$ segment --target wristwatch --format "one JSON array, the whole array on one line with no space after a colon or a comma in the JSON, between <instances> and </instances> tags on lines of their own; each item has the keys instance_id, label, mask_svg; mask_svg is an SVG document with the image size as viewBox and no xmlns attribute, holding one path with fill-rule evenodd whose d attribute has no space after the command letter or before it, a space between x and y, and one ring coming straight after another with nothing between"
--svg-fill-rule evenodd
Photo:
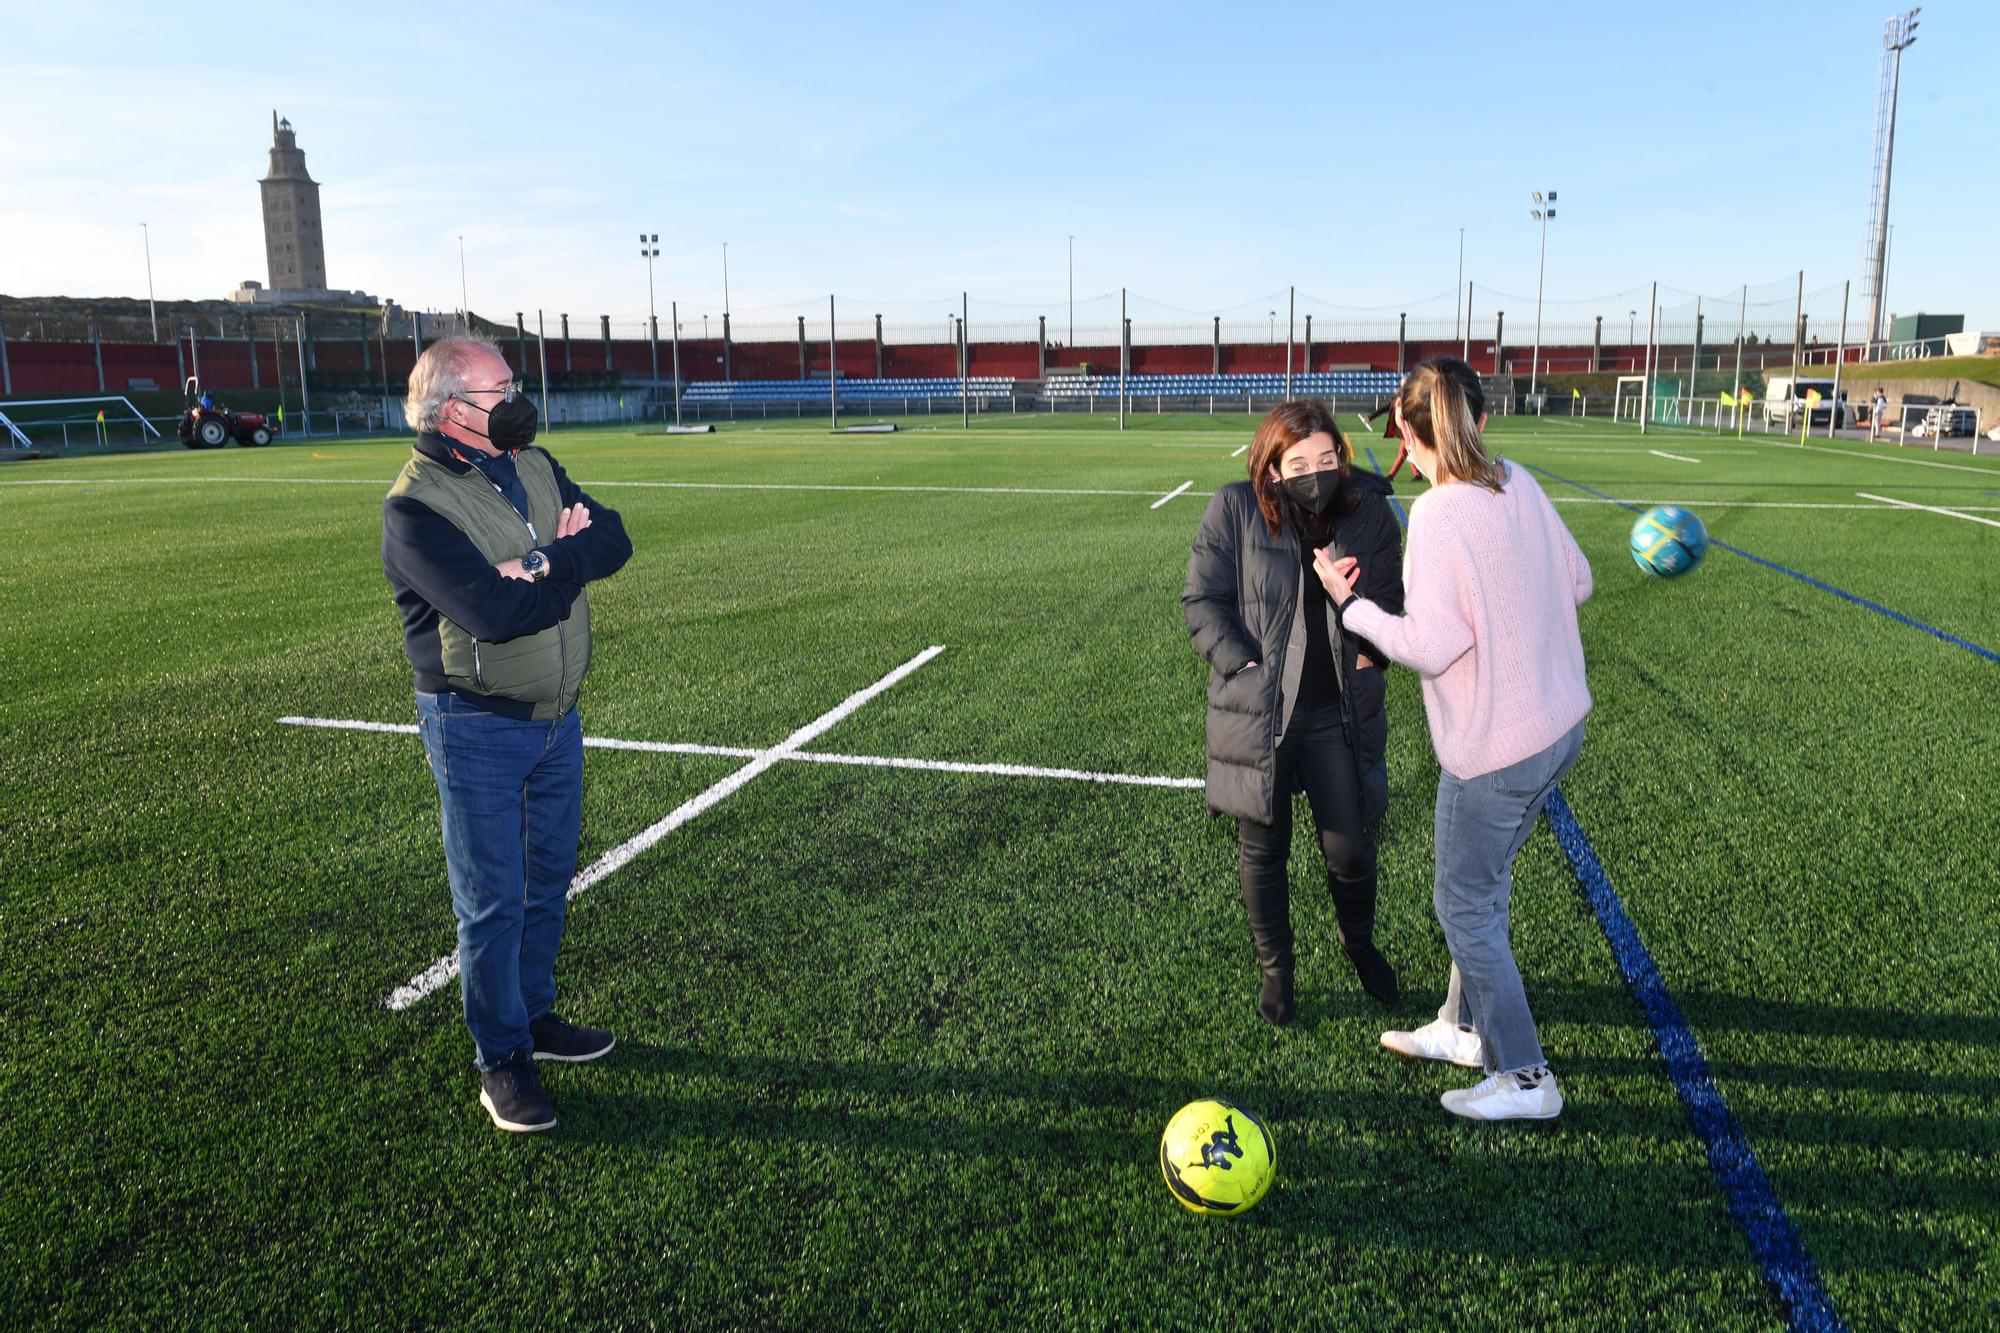
<instances>
[{"instance_id":1,"label":"wristwatch","mask_svg":"<svg viewBox=\"0 0 2000 1333\"><path fill-rule=\"evenodd\" d=\"M539 550L531 550L521 558L522 571L533 581L539 581L547 576L549 563L545 554Z\"/></svg>"}]
</instances>

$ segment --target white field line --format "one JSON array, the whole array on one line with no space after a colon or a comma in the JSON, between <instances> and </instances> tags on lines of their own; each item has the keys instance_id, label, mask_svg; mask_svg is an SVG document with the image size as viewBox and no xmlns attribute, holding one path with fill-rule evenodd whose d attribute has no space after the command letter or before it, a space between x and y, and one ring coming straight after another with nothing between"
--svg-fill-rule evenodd
<instances>
[{"instance_id":1,"label":"white field line","mask_svg":"<svg viewBox=\"0 0 2000 1333\"><path fill-rule=\"evenodd\" d=\"M1180 789L1200 789L1205 787L1205 779L1102 772L1049 767L988 763L969 763L874 756L850 755L819 752L801 752L787 756L791 761L963 774L987 775Z\"/></svg>"},{"instance_id":2,"label":"white field line","mask_svg":"<svg viewBox=\"0 0 2000 1333\"><path fill-rule=\"evenodd\" d=\"M1229 456L1232 458L1238 457L1245 453L1249 447L1247 443L1236 448Z\"/></svg>"},{"instance_id":3,"label":"white field line","mask_svg":"<svg viewBox=\"0 0 2000 1333\"><path fill-rule=\"evenodd\" d=\"M1035 488L963 488L869 485L793 485L750 483L686 483L630 481L594 481L578 483L592 490L625 487L721 490L764 490L904 492L947 494L1144 497L1157 495L1154 491L1126 490ZM177 482L237 481L267 484L388 485L382 481L348 481L301 478L166 477L149 479L129 478L94 481L55 479L0 481L0 486L83 486ZM1690 508L1873 509L1880 506L1838 503L1758 502L1705 499L1698 501L1674 501ZM1550 496L1556 504L1633 504L1643 506L1665 502ZM2000 506L1961 505L1958 509L1969 512L2000 512ZM1927 466L1952 467L1920 460L1883 459L1887 462L1907 462ZM1174 493L1207 499L1213 492L1183 490ZM348 725L343 723L299 721L297 725ZM1998 476L2000 472L1971 468L1958 469ZM357 728L384 727L392 724L356 724ZM1629 456L1631 449L1603 450ZM1230 456L1240 456L1247 444Z\"/></svg>"},{"instance_id":4,"label":"white field line","mask_svg":"<svg viewBox=\"0 0 2000 1333\"><path fill-rule=\"evenodd\" d=\"M613 738L586 737L582 743L588 748L721 757L754 758L763 752L753 748L715 746L687 743L670 743L626 740ZM276 719L280 724L299 727L417 735L419 728L412 724L394 724L355 720L315 718L300 716L286 716Z\"/></svg>"},{"instance_id":5,"label":"white field line","mask_svg":"<svg viewBox=\"0 0 2000 1333\"><path fill-rule=\"evenodd\" d=\"M629 481L585 481L578 483L592 490L622 488L746 491L845 492L989 495L1142 497L1157 496L1157 492L1141 490L1003 487L961 487L867 484L807 484ZM151 478L117 478L97 480L63 479L0 481L0 485L82 486L228 482L276 485L365 485L387 490L389 479L359 479L160 476Z\"/></svg>"},{"instance_id":6,"label":"white field line","mask_svg":"<svg viewBox=\"0 0 2000 1333\"><path fill-rule=\"evenodd\" d=\"M798 750L777 757L786 762L886 768L899 770L1016 777L1175 789L1202 789L1206 779L1082 770L1044 766L946 761L901 757L846 754ZM586 737L583 743L588 748L709 756L757 758L766 752L751 748ZM415 725L289 716L277 719L280 724L315 728L416 735Z\"/></svg>"},{"instance_id":7,"label":"white field line","mask_svg":"<svg viewBox=\"0 0 2000 1333\"><path fill-rule=\"evenodd\" d=\"M1748 509L1880 511L1881 505L1844 502L1791 502L1737 501L1714 499L1607 499L1589 496L1549 496L1553 504L1602 505L1646 508L1662 504L1672 504L1691 509ZM1978 506L1960 505L1958 509L1970 512L2000 512L2000 506Z\"/></svg>"},{"instance_id":8,"label":"white field line","mask_svg":"<svg viewBox=\"0 0 2000 1333\"><path fill-rule=\"evenodd\" d=\"M945 646L935 644L793 733L768 750L757 751L750 762L682 804L659 821L610 850L575 876L565 896L572 901L601 880L616 872L679 827L701 815L942 653ZM405 1010L449 982L459 971L456 951L434 962L385 999L384 1006L392 1010Z\"/></svg>"},{"instance_id":9,"label":"white field line","mask_svg":"<svg viewBox=\"0 0 2000 1333\"><path fill-rule=\"evenodd\" d=\"M1872 455L1850 450L1821 445L1771 442L1769 447L1800 448L1857 460L1926 467L1971 473L1992 478L2000 478L2000 469L1961 465L1930 460Z\"/></svg>"},{"instance_id":10,"label":"white field line","mask_svg":"<svg viewBox=\"0 0 2000 1333\"><path fill-rule=\"evenodd\" d=\"M1193 484L1191 479L1173 490L1154 501L1150 507L1154 510L1158 510L1177 497L1189 491Z\"/></svg>"},{"instance_id":11,"label":"white field line","mask_svg":"<svg viewBox=\"0 0 2000 1333\"><path fill-rule=\"evenodd\" d=\"M1698 464L1702 461L1696 458L1679 455L1660 450L1647 450L1648 453L1659 458L1693 464Z\"/></svg>"},{"instance_id":12,"label":"white field line","mask_svg":"<svg viewBox=\"0 0 2000 1333\"><path fill-rule=\"evenodd\" d=\"M1952 517L1993 527L2000 528L2000 521L1953 509L1931 506L1868 493L1857 493L1861 498L1880 501L1885 504L1911 510L1915 510Z\"/></svg>"}]
</instances>

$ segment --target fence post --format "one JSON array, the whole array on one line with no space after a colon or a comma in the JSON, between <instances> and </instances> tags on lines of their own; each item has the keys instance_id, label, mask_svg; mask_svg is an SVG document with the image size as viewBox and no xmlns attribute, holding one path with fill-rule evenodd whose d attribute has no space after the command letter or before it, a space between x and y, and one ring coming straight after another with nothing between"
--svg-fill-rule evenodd
<instances>
[{"instance_id":1,"label":"fence post","mask_svg":"<svg viewBox=\"0 0 2000 1333\"><path fill-rule=\"evenodd\" d=\"M1038 349L1037 372L1037 379L1043 379L1046 375L1047 346L1046 323L1046 316L1038 316L1038 330L1037 345Z\"/></svg>"},{"instance_id":2,"label":"fence post","mask_svg":"<svg viewBox=\"0 0 2000 1333\"><path fill-rule=\"evenodd\" d=\"M1399 313L1398 351L1397 356L1397 370L1400 375L1406 373L1407 325L1407 312Z\"/></svg>"},{"instance_id":3,"label":"fence post","mask_svg":"<svg viewBox=\"0 0 2000 1333\"><path fill-rule=\"evenodd\" d=\"M93 313L90 319L90 334L93 347L97 385L97 391L100 395L106 393L106 383L103 365L101 338L101 327L98 315Z\"/></svg>"},{"instance_id":4,"label":"fence post","mask_svg":"<svg viewBox=\"0 0 2000 1333\"><path fill-rule=\"evenodd\" d=\"M1219 376L1221 372L1221 357L1220 316L1214 316L1212 327L1212 361L1211 374Z\"/></svg>"},{"instance_id":5,"label":"fence post","mask_svg":"<svg viewBox=\"0 0 2000 1333\"><path fill-rule=\"evenodd\" d=\"M560 315L564 362L564 366L566 377L573 373L572 351L568 318L565 313Z\"/></svg>"},{"instance_id":6,"label":"fence post","mask_svg":"<svg viewBox=\"0 0 2000 1333\"><path fill-rule=\"evenodd\" d=\"M1302 373L1308 375L1312 374L1312 351L1313 347L1312 328L1312 316L1309 312L1305 318L1303 350L1304 354Z\"/></svg>"},{"instance_id":7,"label":"fence post","mask_svg":"<svg viewBox=\"0 0 2000 1333\"><path fill-rule=\"evenodd\" d=\"M0 393L10 397L13 392L10 369L6 353L6 339L4 319L0 319Z\"/></svg>"},{"instance_id":8,"label":"fence post","mask_svg":"<svg viewBox=\"0 0 2000 1333\"><path fill-rule=\"evenodd\" d=\"M604 371L608 373L613 370L613 354L609 315L600 315L601 338L603 347Z\"/></svg>"},{"instance_id":9,"label":"fence post","mask_svg":"<svg viewBox=\"0 0 2000 1333\"><path fill-rule=\"evenodd\" d=\"M1596 373L1600 370L1601 362L1602 332L1603 315L1595 316L1592 351L1590 366L1591 373Z\"/></svg>"},{"instance_id":10,"label":"fence post","mask_svg":"<svg viewBox=\"0 0 2000 1333\"><path fill-rule=\"evenodd\" d=\"M1497 377L1503 373L1504 361L1504 311L1496 311L1496 329L1493 373Z\"/></svg>"},{"instance_id":11,"label":"fence post","mask_svg":"<svg viewBox=\"0 0 2000 1333\"><path fill-rule=\"evenodd\" d=\"M250 321L246 316L245 329L245 341L249 354L251 378L251 387L256 390L261 388L260 375L253 331Z\"/></svg>"},{"instance_id":12,"label":"fence post","mask_svg":"<svg viewBox=\"0 0 2000 1333\"><path fill-rule=\"evenodd\" d=\"M884 378L884 352L882 318L881 313L876 313L874 317L875 329L874 346L875 354L875 377L879 380Z\"/></svg>"}]
</instances>

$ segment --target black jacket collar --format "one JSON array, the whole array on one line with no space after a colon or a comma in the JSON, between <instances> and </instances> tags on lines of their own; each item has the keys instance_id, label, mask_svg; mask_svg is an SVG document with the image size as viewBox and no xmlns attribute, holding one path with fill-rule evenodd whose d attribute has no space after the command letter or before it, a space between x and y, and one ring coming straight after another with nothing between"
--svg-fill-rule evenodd
<instances>
[{"instance_id":1,"label":"black jacket collar","mask_svg":"<svg viewBox=\"0 0 2000 1333\"><path fill-rule=\"evenodd\" d=\"M443 465L455 474L461 475L472 469L473 464L461 457L462 447L449 438L435 432L423 432L417 436L414 446L417 452L430 459Z\"/></svg>"}]
</instances>

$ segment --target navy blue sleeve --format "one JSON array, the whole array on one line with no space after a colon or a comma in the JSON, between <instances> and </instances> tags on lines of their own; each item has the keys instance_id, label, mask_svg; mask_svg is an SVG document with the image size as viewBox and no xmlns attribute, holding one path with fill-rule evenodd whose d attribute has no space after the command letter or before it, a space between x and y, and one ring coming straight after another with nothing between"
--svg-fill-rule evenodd
<instances>
[{"instance_id":1,"label":"navy blue sleeve","mask_svg":"<svg viewBox=\"0 0 2000 1333\"><path fill-rule=\"evenodd\" d=\"M580 533L552 542L541 548L550 560L550 579L579 585L605 578L622 568L632 555L632 546L618 513L587 495L571 479L553 456L543 449L543 454L552 468L564 509L582 502L590 512L590 526Z\"/></svg>"},{"instance_id":2,"label":"navy blue sleeve","mask_svg":"<svg viewBox=\"0 0 2000 1333\"><path fill-rule=\"evenodd\" d=\"M503 577L463 532L436 511L409 497L394 497L384 501L382 547L383 567L392 584L410 589L442 614L484 641L501 642L546 629L566 617L582 585L550 578L532 582Z\"/></svg>"}]
</instances>

